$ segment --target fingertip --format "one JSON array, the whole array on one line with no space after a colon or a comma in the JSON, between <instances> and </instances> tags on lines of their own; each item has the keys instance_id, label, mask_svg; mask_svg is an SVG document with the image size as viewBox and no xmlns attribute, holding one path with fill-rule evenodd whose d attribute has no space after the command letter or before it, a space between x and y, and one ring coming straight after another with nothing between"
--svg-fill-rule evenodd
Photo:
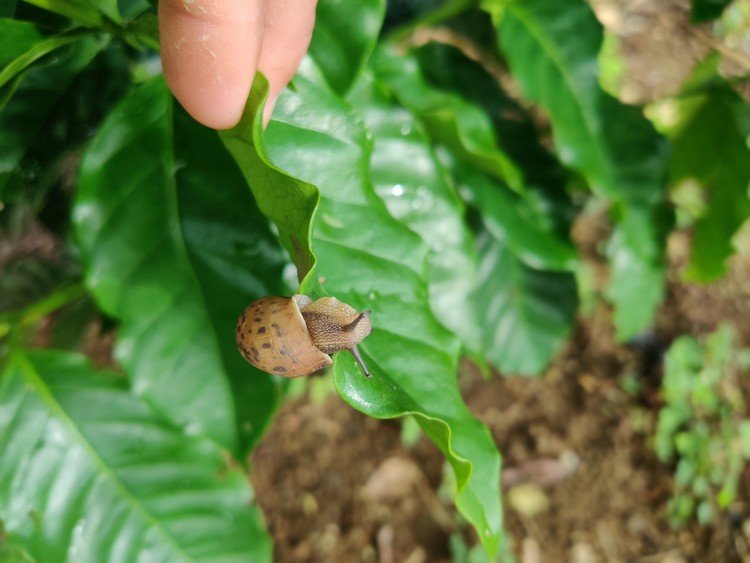
<instances>
[{"instance_id":1,"label":"fingertip","mask_svg":"<svg viewBox=\"0 0 750 563\"><path fill-rule=\"evenodd\" d=\"M308 48L312 35L315 18L316 0L266 0L264 7L264 39L258 67L268 80L270 92L269 99L263 121L268 122L276 102L277 97L294 75Z\"/></svg>"},{"instance_id":2,"label":"fingertip","mask_svg":"<svg viewBox=\"0 0 750 563\"><path fill-rule=\"evenodd\" d=\"M210 128L225 129L233 127L241 117L257 66L260 53L262 22L262 7L260 1L227 0L159 0L159 21L162 49L162 62L165 79L178 101L193 118Z\"/></svg>"},{"instance_id":3,"label":"fingertip","mask_svg":"<svg viewBox=\"0 0 750 563\"><path fill-rule=\"evenodd\" d=\"M191 117L205 126L213 129L222 130L233 128L241 119L250 87L237 88L231 92L208 88L204 91L196 90L185 91L179 87L174 87L169 84L177 100Z\"/></svg>"}]
</instances>

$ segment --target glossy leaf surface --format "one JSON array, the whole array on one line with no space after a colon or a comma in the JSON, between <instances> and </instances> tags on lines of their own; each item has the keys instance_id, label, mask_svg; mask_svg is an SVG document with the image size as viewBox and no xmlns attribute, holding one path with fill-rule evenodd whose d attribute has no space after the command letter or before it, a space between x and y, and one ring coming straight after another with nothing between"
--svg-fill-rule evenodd
<instances>
[{"instance_id":1,"label":"glossy leaf surface","mask_svg":"<svg viewBox=\"0 0 750 563\"><path fill-rule=\"evenodd\" d=\"M221 137L226 147L236 160L250 187L261 212L278 226L281 240L297 268L300 281L309 273L315 262L310 246L311 222L318 203L319 193L315 185L295 180L271 164L266 153L262 121L255 118L254 111L266 101L268 82L261 74L257 74L242 120L233 129L221 132Z\"/></svg>"},{"instance_id":2,"label":"glossy leaf surface","mask_svg":"<svg viewBox=\"0 0 750 563\"><path fill-rule=\"evenodd\" d=\"M520 173L513 163L499 147L489 118L477 107L458 96L437 90L425 82L417 61L413 56L394 53L389 47L379 48L373 59L373 67L378 78L401 103L415 113L427 126L435 142L445 144L455 153L484 171L499 178L518 191L523 191Z\"/></svg>"},{"instance_id":3,"label":"glossy leaf surface","mask_svg":"<svg viewBox=\"0 0 750 563\"><path fill-rule=\"evenodd\" d=\"M555 0L486 0L483 4L496 20L500 48L507 58L512 73L527 98L539 104L550 117L557 152L563 162L583 175L594 191L612 198L629 201L656 202L663 200L666 162L666 145L638 108L626 106L604 92L599 85L597 59L602 40L602 29L588 4L582 0L559 2Z\"/></svg>"},{"instance_id":4,"label":"glossy leaf surface","mask_svg":"<svg viewBox=\"0 0 750 563\"><path fill-rule=\"evenodd\" d=\"M316 14L316 22L311 43L308 51L324 74L329 85L341 95L345 95L356 80L375 46L385 10L385 0L362 0L355 2L344 2L340 0L321 0L317 3Z\"/></svg>"},{"instance_id":5,"label":"glossy leaf surface","mask_svg":"<svg viewBox=\"0 0 750 563\"><path fill-rule=\"evenodd\" d=\"M623 215L617 223L606 248L606 253L610 266L610 283L606 290L608 299L615 304L614 319L618 339L625 341L635 336L651 323L655 313L664 296L665 286L665 265L662 258L668 227L671 223L671 216L662 208L633 206L622 209Z\"/></svg>"},{"instance_id":6,"label":"glossy leaf surface","mask_svg":"<svg viewBox=\"0 0 750 563\"><path fill-rule=\"evenodd\" d=\"M205 438L186 435L123 386L123 380L110 373L94 372L85 359L78 355L47 351L14 355L0 379L0 444L3 454L0 464L0 517L10 541L24 548L35 560L53 563L71 560L125 562L139 559L165 561L230 560L271 561L271 547L247 480L241 470L231 465L224 450Z\"/></svg>"},{"instance_id":7,"label":"glossy leaf surface","mask_svg":"<svg viewBox=\"0 0 750 563\"><path fill-rule=\"evenodd\" d=\"M571 273L535 270L516 257L509 247L487 231L478 237L478 279L475 300L483 332L483 341L488 360L505 374L538 375L546 368L556 353L560 351L570 332L578 302L575 279Z\"/></svg>"},{"instance_id":8,"label":"glossy leaf surface","mask_svg":"<svg viewBox=\"0 0 750 563\"><path fill-rule=\"evenodd\" d=\"M82 162L74 218L77 236L86 266L86 282L101 308L121 321L115 353L117 359L133 378L135 391L158 407L180 426L189 426L194 433L208 435L227 448L237 449L237 437L229 385L224 373L215 335L205 329L210 323L199 287L190 266L179 228L172 142L172 102L166 86L161 79L155 79L133 92L109 117L87 151Z\"/></svg>"},{"instance_id":9,"label":"glossy leaf surface","mask_svg":"<svg viewBox=\"0 0 750 563\"><path fill-rule=\"evenodd\" d=\"M362 115L366 126L372 134L373 145L370 160L370 176L376 192L385 203L390 213L422 238L427 248L427 276L431 306L443 326L457 335L469 350L479 353L477 324L471 305L470 297L474 283L474 262L472 237L464 221L465 209L456 192L450 177L435 153L428 137L421 124L409 110L398 105L370 75L362 79L349 99Z\"/></svg>"},{"instance_id":10,"label":"glossy leaf surface","mask_svg":"<svg viewBox=\"0 0 750 563\"><path fill-rule=\"evenodd\" d=\"M329 90L311 60L307 60L295 80L293 89L281 95L266 135L267 154L274 166L291 174L286 181L300 184L299 177L320 189L321 195L313 232L317 264L314 274L305 279L299 291L312 295L333 295L359 309L370 308L374 331L359 347L373 375L368 380L345 351L335 356L333 374L336 388L346 401L370 416L386 419L412 413L444 453L456 472L458 485L456 505L477 530L487 550L494 555L499 548L501 517L499 494L499 455L486 428L469 413L458 392L456 377L459 341L439 325L431 312L425 272L427 249L420 238L391 217L370 184L370 143L361 118ZM294 197L300 187L285 188L281 182L263 183L264 174L245 170L254 192L276 191L275 197ZM254 131L247 123L261 112L262 92L252 96L242 129L249 136ZM239 160L240 164L257 162L258 154ZM256 80L255 91L266 85ZM242 139L250 149L253 144Z\"/></svg>"},{"instance_id":11,"label":"glossy leaf surface","mask_svg":"<svg viewBox=\"0 0 750 563\"><path fill-rule=\"evenodd\" d=\"M490 73L491 69L470 58L463 52L452 46L433 42L423 45L414 51L426 80L436 88L452 92L473 103L484 111L490 119L501 150L508 155L523 176L524 198L542 224L558 234L562 242L568 242L568 233L574 212L573 206L566 190L567 172L557 160L541 142L539 129L528 108L523 106L502 87L496 75Z\"/></svg>"},{"instance_id":12,"label":"glossy leaf surface","mask_svg":"<svg viewBox=\"0 0 750 563\"><path fill-rule=\"evenodd\" d=\"M507 245L517 257L533 268L556 271L573 271L577 265L578 260L576 251L571 243L544 224L544 218L525 200L491 177L462 162L453 160L451 167L458 186L464 196L479 212L487 229L491 232L493 237Z\"/></svg>"},{"instance_id":13,"label":"glossy leaf surface","mask_svg":"<svg viewBox=\"0 0 750 563\"><path fill-rule=\"evenodd\" d=\"M284 295L288 291L281 285L282 269L286 263L276 238L271 233L265 218L258 210L239 170L214 131L202 127L180 110L175 110L175 131L176 175L179 218L185 245L211 325L205 328L214 333L226 372L232 388L243 454L250 450L268 424L281 398L281 381L254 368L238 352L235 342L235 321L250 302L267 295Z\"/></svg>"}]
</instances>

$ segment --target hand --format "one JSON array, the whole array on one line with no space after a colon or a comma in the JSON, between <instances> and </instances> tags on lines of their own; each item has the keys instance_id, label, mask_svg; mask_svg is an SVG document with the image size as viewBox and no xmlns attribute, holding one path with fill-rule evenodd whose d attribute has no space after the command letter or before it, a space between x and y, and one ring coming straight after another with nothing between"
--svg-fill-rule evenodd
<instances>
[{"instance_id":1,"label":"hand","mask_svg":"<svg viewBox=\"0 0 750 563\"><path fill-rule=\"evenodd\" d=\"M240 119L257 68L265 74L270 84L269 98L264 117L267 122L279 93L292 78L310 43L315 17L316 0L159 0L159 23L164 74L169 86L180 103L197 121L216 129L230 128Z\"/></svg>"}]
</instances>

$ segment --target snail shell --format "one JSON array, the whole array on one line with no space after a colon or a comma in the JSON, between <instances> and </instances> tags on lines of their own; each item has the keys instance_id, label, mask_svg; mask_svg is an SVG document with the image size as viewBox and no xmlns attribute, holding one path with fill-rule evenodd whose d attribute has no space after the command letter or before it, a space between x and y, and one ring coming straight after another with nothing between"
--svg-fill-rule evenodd
<instances>
[{"instance_id":1,"label":"snail shell","mask_svg":"<svg viewBox=\"0 0 750 563\"><path fill-rule=\"evenodd\" d=\"M271 296L260 299L250 304L244 311L238 320L236 328L236 339L238 347L245 359L262 371L286 377L298 377L310 374L332 364L329 354L346 349L352 352L365 374L369 373L358 353L357 345L372 331L367 312L359 313L354 308L331 297L325 297L314 301L305 295L296 295L290 298Z\"/></svg>"}]
</instances>

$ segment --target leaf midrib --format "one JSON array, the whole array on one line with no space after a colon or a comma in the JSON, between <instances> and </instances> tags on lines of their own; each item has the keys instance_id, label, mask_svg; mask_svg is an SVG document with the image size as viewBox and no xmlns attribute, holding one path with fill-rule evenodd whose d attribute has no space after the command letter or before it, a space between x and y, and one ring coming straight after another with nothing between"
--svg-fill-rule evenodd
<instances>
[{"instance_id":1,"label":"leaf midrib","mask_svg":"<svg viewBox=\"0 0 750 563\"><path fill-rule=\"evenodd\" d=\"M566 65L557 52L553 44L546 38L544 33L530 18L525 16L523 8L519 8L514 4L508 8L526 28L554 64L567 86L585 126L585 130L590 138L600 160L610 172L612 168L612 161L609 155L602 151L600 142L602 139L596 134L596 129L591 122L584 105L580 103L577 89L572 79L566 71ZM610 181L605 180L607 184L607 191L611 192L613 188ZM552 113L551 109L547 108L548 113Z\"/></svg>"},{"instance_id":2,"label":"leaf midrib","mask_svg":"<svg viewBox=\"0 0 750 563\"><path fill-rule=\"evenodd\" d=\"M90 441L81 433L73 420L54 395L45 381L38 373L33 365L25 355L18 353L15 358L25 377L32 382L41 399L65 426L75 442L82 446L89 455L94 464L101 469L101 473L107 476L115 487L121 494L121 498L129 503L133 509L140 513L151 526L160 532L177 554L189 561L196 561L187 554L174 536L164 527L162 522L153 515L119 478L114 471L101 456Z\"/></svg>"}]
</instances>

